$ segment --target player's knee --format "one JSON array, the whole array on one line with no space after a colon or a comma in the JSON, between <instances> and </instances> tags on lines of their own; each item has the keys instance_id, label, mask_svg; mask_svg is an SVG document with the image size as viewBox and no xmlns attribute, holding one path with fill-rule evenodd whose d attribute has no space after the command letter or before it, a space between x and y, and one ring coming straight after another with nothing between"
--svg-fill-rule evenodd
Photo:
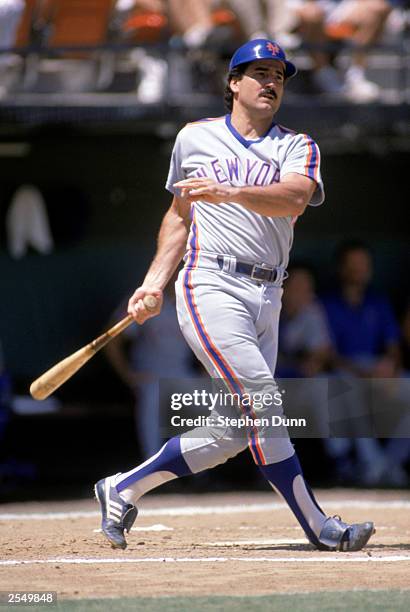
<instances>
[{"instance_id":1,"label":"player's knee","mask_svg":"<svg viewBox=\"0 0 410 612\"><path fill-rule=\"evenodd\" d=\"M244 450L248 444L246 436L238 435L237 432L230 436L226 431L224 437L216 437L212 435L200 439L196 439L187 434L181 435L181 447L184 458L193 473L197 473L203 470L212 468L223 463L232 458Z\"/></svg>"},{"instance_id":2,"label":"player's knee","mask_svg":"<svg viewBox=\"0 0 410 612\"><path fill-rule=\"evenodd\" d=\"M218 442L214 444L211 454L210 461L213 464L209 467L214 467L222 464L234 457L247 448L248 443L246 438L238 437L231 438L226 438L218 440Z\"/></svg>"}]
</instances>

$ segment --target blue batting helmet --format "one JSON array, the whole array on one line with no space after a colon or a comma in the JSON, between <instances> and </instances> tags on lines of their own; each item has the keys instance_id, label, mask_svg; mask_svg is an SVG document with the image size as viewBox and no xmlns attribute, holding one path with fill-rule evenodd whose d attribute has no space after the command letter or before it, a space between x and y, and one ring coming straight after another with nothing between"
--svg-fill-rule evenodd
<instances>
[{"instance_id":1,"label":"blue batting helmet","mask_svg":"<svg viewBox=\"0 0 410 612\"><path fill-rule=\"evenodd\" d=\"M247 42L237 49L230 62L229 71L239 65L261 59L272 59L280 61L285 65L285 78L287 79L293 77L297 72L295 65L287 60L283 49L274 41L266 39L255 39Z\"/></svg>"}]
</instances>

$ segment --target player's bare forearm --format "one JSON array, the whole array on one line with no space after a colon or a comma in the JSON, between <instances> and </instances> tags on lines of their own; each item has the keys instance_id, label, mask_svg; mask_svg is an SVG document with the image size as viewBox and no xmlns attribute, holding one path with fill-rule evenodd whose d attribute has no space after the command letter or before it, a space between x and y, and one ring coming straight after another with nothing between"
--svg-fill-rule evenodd
<instances>
[{"instance_id":1,"label":"player's bare forearm","mask_svg":"<svg viewBox=\"0 0 410 612\"><path fill-rule=\"evenodd\" d=\"M291 183L282 182L267 186L246 186L235 188L236 193L233 194L233 200L246 208L264 216L275 217L298 216L303 213L309 201L313 191L305 189Z\"/></svg>"},{"instance_id":2,"label":"player's bare forearm","mask_svg":"<svg viewBox=\"0 0 410 612\"><path fill-rule=\"evenodd\" d=\"M185 251L189 228L189 217L190 203L175 197L169 209L163 218L158 237L156 253L141 286L137 288L131 297L128 304L128 311L138 323L142 323L147 319L158 314L162 308L163 291L182 258ZM149 312L142 302L145 295L153 295L158 299L157 307Z\"/></svg>"},{"instance_id":3,"label":"player's bare forearm","mask_svg":"<svg viewBox=\"0 0 410 612\"><path fill-rule=\"evenodd\" d=\"M153 285L163 290L183 257L185 250L188 233L184 221L172 207L165 216L162 223L158 237L157 251L155 256L144 280L144 285Z\"/></svg>"},{"instance_id":4,"label":"player's bare forearm","mask_svg":"<svg viewBox=\"0 0 410 612\"><path fill-rule=\"evenodd\" d=\"M294 173L290 173L283 178L281 182L266 186L256 186L246 185L237 187L226 184L220 184L209 178L191 178L174 184L181 189L182 196L191 201L203 200L213 204L218 204L224 202L235 202L250 210L265 216L273 217L298 216L302 214L311 199L317 184L308 177Z\"/></svg>"}]
</instances>

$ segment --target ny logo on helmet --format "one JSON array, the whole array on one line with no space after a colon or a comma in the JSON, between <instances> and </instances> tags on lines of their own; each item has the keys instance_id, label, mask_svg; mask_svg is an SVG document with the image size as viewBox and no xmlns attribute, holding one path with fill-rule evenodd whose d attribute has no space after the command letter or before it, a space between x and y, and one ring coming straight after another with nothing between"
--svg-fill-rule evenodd
<instances>
[{"instance_id":1,"label":"ny logo on helmet","mask_svg":"<svg viewBox=\"0 0 410 612\"><path fill-rule=\"evenodd\" d=\"M266 45L267 48L272 54L274 56L280 55L280 49L278 45L274 43L270 42L269 41Z\"/></svg>"}]
</instances>

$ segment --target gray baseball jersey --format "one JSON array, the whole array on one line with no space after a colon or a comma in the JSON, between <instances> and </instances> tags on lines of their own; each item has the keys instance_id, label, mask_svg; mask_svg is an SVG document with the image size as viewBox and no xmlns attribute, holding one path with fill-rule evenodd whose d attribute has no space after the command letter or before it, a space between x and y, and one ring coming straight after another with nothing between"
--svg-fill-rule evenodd
<instances>
[{"instance_id":1,"label":"gray baseball jersey","mask_svg":"<svg viewBox=\"0 0 410 612\"><path fill-rule=\"evenodd\" d=\"M263 137L256 140L247 140L237 132L231 122L230 114L214 119L205 119L185 126L178 134L172 154L170 169L166 186L170 192L179 194L172 184L182 179L205 176L212 178L221 184L228 183L234 186L248 185L263 186L278 182L287 174L294 173L305 175L316 182L316 188L310 204L314 206L321 204L325 198L320 172L320 153L317 145L307 134L298 134L274 123ZM293 240L293 227L296 217L267 217L246 209L241 205L231 202L214 205L198 200L192 207L192 227L187 246L193 247L193 231L195 235L195 247L203 252L218 253L236 256L238 260L264 263L284 268L288 265L289 253Z\"/></svg>"},{"instance_id":2,"label":"gray baseball jersey","mask_svg":"<svg viewBox=\"0 0 410 612\"><path fill-rule=\"evenodd\" d=\"M274 372L276 363L279 315L281 306L282 282L293 238L294 217L267 217L246 209L237 203L228 202L215 205L199 200L191 205L191 225L184 266L176 284L177 312L183 336L213 379L222 378L229 392L254 395L255 381L262 382L265 393L275 392ZM214 119L207 119L185 126L176 137L166 188L177 195L173 184L185 178L207 176L222 184L264 186L278 182L290 172L308 176L317 184L310 203L315 206L322 203L324 196L320 172L320 154L316 143L307 135L297 134L274 123L263 137L256 140L247 140L237 132L231 122L231 115ZM192 472L196 472L220 463L241 450L248 443L256 463L263 465L285 460L294 453L285 426L273 431L269 419L282 413L281 406L260 407L254 404L243 412L255 417L269 417L262 426L254 425L245 433L216 424L211 427L196 428L181 436L181 451ZM242 274L231 273L234 261L274 265L279 273L274 282L260 283ZM221 405L211 413L217 424ZM230 410L223 406L224 417ZM223 268L217 262L223 259Z\"/></svg>"}]
</instances>

